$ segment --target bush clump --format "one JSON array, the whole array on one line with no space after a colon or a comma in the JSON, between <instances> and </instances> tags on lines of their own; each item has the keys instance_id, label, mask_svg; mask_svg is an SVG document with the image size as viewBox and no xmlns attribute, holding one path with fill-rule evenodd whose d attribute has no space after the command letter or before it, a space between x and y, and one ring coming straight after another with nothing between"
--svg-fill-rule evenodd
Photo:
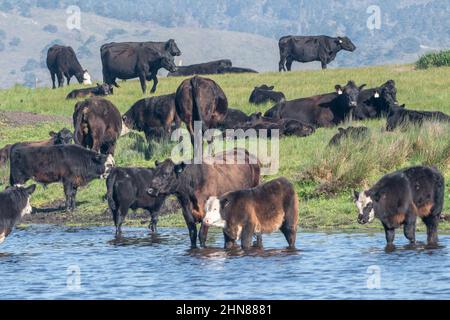
<instances>
[{"instance_id":1,"label":"bush clump","mask_svg":"<svg viewBox=\"0 0 450 320\"><path fill-rule=\"evenodd\" d=\"M425 69L433 67L450 66L450 50L444 50L444 51L429 53L421 56L417 62L416 63L416 67L419 69Z\"/></svg>"}]
</instances>

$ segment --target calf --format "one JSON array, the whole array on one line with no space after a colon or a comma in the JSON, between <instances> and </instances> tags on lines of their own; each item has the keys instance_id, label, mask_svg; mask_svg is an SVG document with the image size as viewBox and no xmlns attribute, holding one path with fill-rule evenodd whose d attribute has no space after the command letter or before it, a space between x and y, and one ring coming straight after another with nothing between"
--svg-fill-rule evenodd
<instances>
[{"instance_id":1,"label":"calf","mask_svg":"<svg viewBox=\"0 0 450 320\"><path fill-rule=\"evenodd\" d=\"M66 209L72 212L75 208L75 199L78 187L85 185L94 179L99 178L106 178L111 168L114 164L114 158L110 155L106 156L77 145L61 145L38 147L21 147L18 143L11 148L10 171L10 186L24 185L30 178L39 183L48 184L58 182L62 182L66 199Z\"/></svg>"},{"instance_id":2,"label":"calf","mask_svg":"<svg viewBox=\"0 0 450 320\"><path fill-rule=\"evenodd\" d=\"M400 127L406 128L411 124L421 126L424 121L450 122L450 116L441 112L421 111L412 110L406 109L404 104L399 107L391 107L387 119L386 131L393 131L395 128Z\"/></svg>"},{"instance_id":3,"label":"calf","mask_svg":"<svg viewBox=\"0 0 450 320\"><path fill-rule=\"evenodd\" d=\"M274 86L268 86L263 84L259 87L255 87L251 94L249 98L249 102L255 104L262 104L271 101L275 103L277 103L285 100L285 96L282 92L274 91L273 92Z\"/></svg>"},{"instance_id":4,"label":"calf","mask_svg":"<svg viewBox=\"0 0 450 320\"><path fill-rule=\"evenodd\" d=\"M384 226L388 248L393 248L393 243L395 235L395 229L403 225L405 237L412 243L415 243L415 233L417 216L421 218L427 228L427 241L429 245L433 245L437 244L438 238L437 233L438 225L444 202L444 189L445 185L443 175L436 168L421 166L415 166L385 175L374 186L367 190L360 192L355 192L355 202L359 212L358 219L359 223L364 224L372 222L375 217L379 218Z\"/></svg>"},{"instance_id":5,"label":"calf","mask_svg":"<svg viewBox=\"0 0 450 320\"><path fill-rule=\"evenodd\" d=\"M13 229L16 224L23 216L32 212L32 208L30 204L30 199L31 195L35 190L36 186L34 184L26 188L24 187L11 187L7 188L4 192L0 192L0 244L4 241L7 236L11 233Z\"/></svg>"},{"instance_id":6,"label":"calf","mask_svg":"<svg viewBox=\"0 0 450 320\"><path fill-rule=\"evenodd\" d=\"M59 132L55 133L54 131L49 132L50 139L38 141L22 142L15 144L24 147L49 146L54 145L70 144L73 138L73 133L68 129L63 127ZM14 145L10 144L1 149L0 150L0 166L5 166L10 157L10 149Z\"/></svg>"},{"instance_id":7,"label":"calf","mask_svg":"<svg viewBox=\"0 0 450 320\"><path fill-rule=\"evenodd\" d=\"M223 152L216 155L211 159L206 159L200 164L186 164L183 162L176 164L167 158L163 163L156 162L156 167L152 178L147 183L148 187L147 192L153 196L175 194L182 208L183 215L189 230L191 243L191 247L196 247L197 229L195 224L201 222L204 216L204 206L207 200L211 196L219 196L227 192L247 188L254 187L259 184L260 168L259 161L245 150L241 149L235 149ZM199 235L200 245L204 248L206 240L208 228L206 225L202 224ZM241 162L236 162L237 158Z\"/></svg>"},{"instance_id":8,"label":"calf","mask_svg":"<svg viewBox=\"0 0 450 320\"><path fill-rule=\"evenodd\" d=\"M176 113L175 100L175 93L171 94L165 95L142 99L133 104L130 108L122 117L122 119L126 127L132 130L143 131L149 144L153 140L169 139L172 130L180 126L180 120Z\"/></svg>"},{"instance_id":9,"label":"calf","mask_svg":"<svg viewBox=\"0 0 450 320\"><path fill-rule=\"evenodd\" d=\"M227 193L219 197L210 197L206 203L205 208L206 214L203 222L207 225L220 227L224 229L224 233L232 240L236 240L241 239L241 245L243 249L247 249L251 246L252 238L254 234L270 233L279 229L284 235L290 248L295 248L296 235L298 218L298 198L292 184L285 178L281 177L268 182L253 188L245 189Z\"/></svg>"},{"instance_id":10,"label":"calf","mask_svg":"<svg viewBox=\"0 0 450 320\"><path fill-rule=\"evenodd\" d=\"M290 119L286 118L280 119L276 119L268 117L264 117L260 112L250 115L249 120L242 128L245 130L251 128L257 130L267 130L268 137L271 137L272 130L279 130L279 137L286 136L293 136L304 137L310 135L315 132L315 127L311 125L302 122L295 119Z\"/></svg>"},{"instance_id":11,"label":"calf","mask_svg":"<svg viewBox=\"0 0 450 320\"><path fill-rule=\"evenodd\" d=\"M119 110L108 100L101 98L95 97L78 102L75 106L73 115L74 135L74 139L75 143L103 154L109 154L114 155L117 140L122 132L122 119Z\"/></svg>"},{"instance_id":12,"label":"calf","mask_svg":"<svg viewBox=\"0 0 450 320\"><path fill-rule=\"evenodd\" d=\"M349 139L357 140L361 140L369 136L369 129L366 127L355 127L351 126L345 129L343 128L338 128L338 133L334 135L331 139L329 143L329 146L335 146L340 144L342 140Z\"/></svg>"},{"instance_id":13,"label":"calf","mask_svg":"<svg viewBox=\"0 0 450 320\"><path fill-rule=\"evenodd\" d=\"M90 97L97 96L105 96L113 94L113 86L105 83L100 85L98 82L96 87L85 88L81 89L76 89L70 92L66 97L66 99L73 99Z\"/></svg>"},{"instance_id":14,"label":"calf","mask_svg":"<svg viewBox=\"0 0 450 320\"><path fill-rule=\"evenodd\" d=\"M146 191L146 187L147 181L151 180L155 169L137 168L113 168L110 173L106 181L107 191L107 199L110 211L111 211L116 228L116 236L121 235L121 226L127 214L129 209L135 210L139 208L144 209L149 212L151 219L150 228L152 232L156 232L156 227L158 219L158 213L165 200L166 196L160 196L154 197L149 195Z\"/></svg>"},{"instance_id":15,"label":"calf","mask_svg":"<svg viewBox=\"0 0 450 320\"><path fill-rule=\"evenodd\" d=\"M229 108L228 109L225 118L219 127L222 129L232 129L236 128L236 127L244 124L248 121L250 120L250 116L249 116L245 113L237 109Z\"/></svg>"}]
</instances>

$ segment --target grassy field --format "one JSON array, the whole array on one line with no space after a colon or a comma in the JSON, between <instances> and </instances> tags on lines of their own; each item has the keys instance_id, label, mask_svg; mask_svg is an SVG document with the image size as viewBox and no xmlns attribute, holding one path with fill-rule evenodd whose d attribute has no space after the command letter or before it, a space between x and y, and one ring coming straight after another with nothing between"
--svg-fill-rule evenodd
<instances>
[{"instance_id":1,"label":"grassy field","mask_svg":"<svg viewBox=\"0 0 450 320\"><path fill-rule=\"evenodd\" d=\"M359 143L347 142L339 147L327 148L328 141L335 133L337 129L320 129L314 134L305 138L288 137L281 140L280 151L280 169L276 176L284 176L293 181L300 198L300 224L302 228L319 229L380 229L382 225L377 222L368 227L356 224L356 209L352 201L352 190L369 186L386 173L409 165L420 164L435 165L443 171L448 182L450 177L450 126L439 124L429 124L421 128L413 128L407 132L396 131L391 133L384 132L385 121L379 120L351 124L371 127L371 137ZM238 108L248 113L267 110L272 105L256 106L248 104L248 98L253 87L264 83L273 85L290 99L333 91L334 84L345 84L350 78L358 84L366 83L368 87L379 85L389 79L395 79L397 86L399 103L405 103L409 109L433 110L450 113L450 67L415 70L412 65L391 65L387 66L352 69L336 69L282 73L273 73L211 76L224 90L228 98L230 107ZM71 128L70 120L75 102L64 99L67 94L78 85L55 90L45 88L34 90L18 87L0 91L0 146L13 142L46 139L50 130L56 130L64 126ZM39 213L25 222L51 222L72 225L113 225L112 220L106 211L107 205L102 199L105 192L104 181L97 180L79 191L77 199L78 209L72 214L61 212ZM120 138L115 158L118 166L153 166L154 160L162 160L170 155L171 145L156 146L153 159L146 159L146 147L142 134L133 134ZM136 81L120 82L121 87L109 99L124 113L136 100L144 98ZM64 197L61 184L54 184L45 189L40 185L32 200L32 205L39 208L60 205ZM47 121L15 123L7 118L19 111L48 115ZM161 78L157 91L158 95L174 92L183 78ZM160 226L185 226L180 212L163 215L160 221ZM149 222L149 218L139 212L130 215L125 224L141 225ZM8 172L4 169L0 176L1 190L7 181ZM446 194L445 213L450 214L450 205ZM450 230L450 223L443 222L440 229ZM269 180L274 176L265 176L262 180ZM170 211L171 203L165 211Z\"/></svg>"}]
</instances>

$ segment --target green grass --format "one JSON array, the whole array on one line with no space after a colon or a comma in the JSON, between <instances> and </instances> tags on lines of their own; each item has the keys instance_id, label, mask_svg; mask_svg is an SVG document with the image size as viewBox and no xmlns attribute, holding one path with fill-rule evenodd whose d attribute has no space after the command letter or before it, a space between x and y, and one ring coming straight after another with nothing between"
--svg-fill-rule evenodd
<instances>
[{"instance_id":1,"label":"green grass","mask_svg":"<svg viewBox=\"0 0 450 320\"><path fill-rule=\"evenodd\" d=\"M351 190L369 186L386 173L409 165L420 164L435 165L443 171L448 181L450 177L450 129L446 125L432 124L406 131L384 132L385 120L372 120L351 125L367 125L371 130L370 138L361 142L347 142L338 147L327 148L328 140L336 133L336 128L318 129L315 134L305 138L290 137L281 139L280 150L280 168L277 175L262 177L266 181L276 176L285 176L293 182L300 199L300 225L305 228L334 229L366 229L356 223L356 209L352 201ZM421 70L415 70L413 65L390 65L390 66L277 73L226 75L211 76L224 90L228 98L230 107L238 108L248 113L267 110L271 105L255 106L248 103L248 98L253 87L264 83L275 85L275 90L283 91L288 100L332 91L335 84L345 84L350 78L358 84L366 83L368 87L379 85L389 79L395 79L397 86L399 103L405 103L409 109L433 110L450 113L450 67ZM46 89L34 90L18 87L0 91L0 111L27 111L50 115L66 116L70 120L75 102L63 99L77 85L56 90ZM74 214L54 213L66 218L65 223L73 225L112 225L112 221L105 211L107 205L102 199L105 192L104 180L97 180L79 191L77 199L80 203ZM120 139L115 158L118 166L153 166L154 160L169 157L172 145L154 145L155 153L151 160L147 158L145 141L142 134L134 133ZM45 139L49 130L55 130L68 123L57 122L45 123L16 127L0 123L0 146L16 141ZM124 113L135 101L144 97L136 81L119 82L121 86L109 99ZM54 184L44 190L40 185L32 200L33 205L39 207L63 199L62 185ZM174 92L183 78L161 78L157 91L159 95ZM184 226L180 212L161 217L160 226ZM147 224L149 219L138 215L133 219L127 219L127 223L136 225ZM450 230L450 223L441 223L441 229ZM368 228L380 229L381 225L377 221ZM450 205L446 200L444 212L450 214ZM3 176L0 181L7 181L7 172L3 172Z\"/></svg>"},{"instance_id":2,"label":"green grass","mask_svg":"<svg viewBox=\"0 0 450 320\"><path fill-rule=\"evenodd\" d=\"M425 69L429 68L434 67L450 66L450 50L443 50L443 51L428 53L424 55L422 55L416 63L416 67L419 69Z\"/></svg>"}]
</instances>

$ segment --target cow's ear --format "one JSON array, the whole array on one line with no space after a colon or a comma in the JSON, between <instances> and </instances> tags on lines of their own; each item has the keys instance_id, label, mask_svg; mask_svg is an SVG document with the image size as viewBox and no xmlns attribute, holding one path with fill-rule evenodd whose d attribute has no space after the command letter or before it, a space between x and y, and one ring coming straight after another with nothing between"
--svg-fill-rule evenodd
<instances>
[{"instance_id":1,"label":"cow's ear","mask_svg":"<svg viewBox=\"0 0 450 320\"><path fill-rule=\"evenodd\" d=\"M181 163L175 166L174 170L176 174L179 174L183 172L186 166L187 165L183 162L181 162Z\"/></svg>"},{"instance_id":2,"label":"cow's ear","mask_svg":"<svg viewBox=\"0 0 450 320\"><path fill-rule=\"evenodd\" d=\"M53 138L54 137L58 134L53 131L50 131L49 134L49 136Z\"/></svg>"},{"instance_id":3,"label":"cow's ear","mask_svg":"<svg viewBox=\"0 0 450 320\"><path fill-rule=\"evenodd\" d=\"M336 91L339 95L343 93L343 89L341 85L337 84L336 86L335 84L335 89Z\"/></svg>"},{"instance_id":4,"label":"cow's ear","mask_svg":"<svg viewBox=\"0 0 450 320\"><path fill-rule=\"evenodd\" d=\"M36 188L36 184L34 184L30 186L25 189L25 190L29 196L30 195L33 194Z\"/></svg>"},{"instance_id":5,"label":"cow's ear","mask_svg":"<svg viewBox=\"0 0 450 320\"><path fill-rule=\"evenodd\" d=\"M359 191L353 190L354 201L357 201L359 198L359 194L361 193L357 192Z\"/></svg>"},{"instance_id":6,"label":"cow's ear","mask_svg":"<svg viewBox=\"0 0 450 320\"><path fill-rule=\"evenodd\" d=\"M340 133L344 132L344 128L338 128L339 133Z\"/></svg>"},{"instance_id":7,"label":"cow's ear","mask_svg":"<svg viewBox=\"0 0 450 320\"><path fill-rule=\"evenodd\" d=\"M273 90L274 88L273 84L272 86L268 87L268 90Z\"/></svg>"},{"instance_id":8,"label":"cow's ear","mask_svg":"<svg viewBox=\"0 0 450 320\"><path fill-rule=\"evenodd\" d=\"M403 105L400 105L400 108L405 108L405 104L401 104Z\"/></svg>"},{"instance_id":9,"label":"cow's ear","mask_svg":"<svg viewBox=\"0 0 450 320\"><path fill-rule=\"evenodd\" d=\"M359 87L360 92L366 85L367 84L363 84L360 86Z\"/></svg>"}]
</instances>

